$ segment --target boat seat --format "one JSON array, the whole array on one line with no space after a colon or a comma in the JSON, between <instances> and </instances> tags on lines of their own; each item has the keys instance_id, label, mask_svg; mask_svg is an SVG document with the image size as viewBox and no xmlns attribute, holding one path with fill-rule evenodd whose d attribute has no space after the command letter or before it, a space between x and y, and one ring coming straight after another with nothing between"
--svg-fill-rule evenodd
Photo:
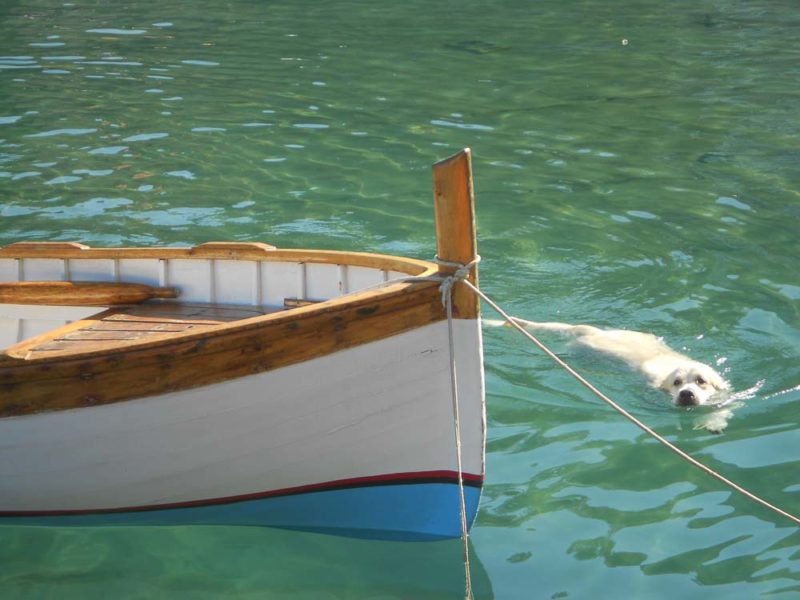
<instances>
[{"instance_id":1,"label":"boat seat","mask_svg":"<svg viewBox=\"0 0 800 600\"><path fill-rule=\"evenodd\" d=\"M126 342L155 340L183 332L208 330L223 324L283 310L278 308L195 303L182 303L153 301L131 306L114 307L54 329L33 338L25 340L6 349L7 355L28 359L37 358L58 353L80 353L99 350L116 346Z\"/></svg>"}]
</instances>

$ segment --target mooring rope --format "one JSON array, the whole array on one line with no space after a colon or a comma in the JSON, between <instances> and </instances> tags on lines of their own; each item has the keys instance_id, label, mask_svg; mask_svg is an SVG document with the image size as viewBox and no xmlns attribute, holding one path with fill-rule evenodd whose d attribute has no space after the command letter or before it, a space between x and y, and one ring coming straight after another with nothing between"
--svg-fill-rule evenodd
<instances>
[{"instance_id":1,"label":"mooring rope","mask_svg":"<svg viewBox=\"0 0 800 600\"><path fill-rule=\"evenodd\" d=\"M487 296L467 279L463 278L459 280L482 299L508 323L531 341L550 358L596 396L638 427L677 455L697 468L753 501L800 526L800 518L781 509L725 477L677 447L634 416L594 386L523 327Z\"/></svg>"},{"instance_id":2,"label":"mooring rope","mask_svg":"<svg viewBox=\"0 0 800 600\"><path fill-rule=\"evenodd\" d=\"M452 294L455 284L460 281L465 281L470 269L480 261L479 255L474 260L467 264L455 263L443 260L436 257L433 261L442 266L448 266L456 269L453 273L442 279L439 288L447 316L450 365L451 396L453 409L455 442L458 482L461 535L463 551L465 586L465 600L472 600L471 574L469 550L469 535L466 511L466 505L463 479L462 450L460 420L460 409L459 405L453 327Z\"/></svg>"},{"instance_id":3,"label":"mooring rope","mask_svg":"<svg viewBox=\"0 0 800 600\"><path fill-rule=\"evenodd\" d=\"M779 508L725 477L677 447L634 416L593 385L522 326L496 303L467 279L470 269L481 261L481 257L477 255L472 261L465 264L442 260L438 256L433 259L436 264L455 269L453 273L445 275L438 274L420 277L407 277L386 281L371 287L383 287L394 283L407 282L433 281L438 282L443 304L446 310L448 326L448 337L450 356L450 369L451 391L453 409L459 496L459 506L465 577L465 600L472 600L472 595L469 549L469 536L463 478L461 433L453 327L452 294L457 283L462 283L493 309L511 326L532 342L551 359L597 397L664 446L683 459L703 472L760 505L800 526L799 518Z\"/></svg>"}]
</instances>

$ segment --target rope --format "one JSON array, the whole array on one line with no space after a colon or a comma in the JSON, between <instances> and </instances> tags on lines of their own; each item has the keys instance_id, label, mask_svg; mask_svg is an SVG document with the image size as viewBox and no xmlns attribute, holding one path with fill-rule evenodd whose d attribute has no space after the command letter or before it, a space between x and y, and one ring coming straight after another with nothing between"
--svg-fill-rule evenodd
<instances>
[{"instance_id":1,"label":"rope","mask_svg":"<svg viewBox=\"0 0 800 600\"><path fill-rule=\"evenodd\" d=\"M697 468L753 501L800 526L800 518L793 515L777 507L753 493L733 482L697 460L670 442L632 415L589 382L529 332L521 326L510 316L467 279L460 280L482 299L511 325L531 341L556 363L596 396L638 427L677 455Z\"/></svg>"},{"instance_id":2,"label":"rope","mask_svg":"<svg viewBox=\"0 0 800 600\"><path fill-rule=\"evenodd\" d=\"M440 284L440 289L443 305L447 306L448 298L452 297L452 290L456 283L460 281L465 281L472 267L480 263L481 259L480 255L476 255L474 259L468 263L464 264L439 259L438 255L434 257L433 262L441 266L451 267L456 269L453 273L446 277Z\"/></svg>"},{"instance_id":3,"label":"rope","mask_svg":"<svg viewBox=\"0 0 800 600\"><path fill-rule=\"evenodd\" d=\"M437 255L433 261L442 266L454 267L456 271L444 278L441 282L439 287L443 303L446 309L448 328L448 339L449 345L451 394L453 409L458 482L461 535L465 576L465 600L472 600L471 574L469 550L469 539L463 478L461 433L455 353L455 347L453 331L452 294L455 284L460 281L467 282L466 278L470 269L480 261L480 255L468 264L455 263L439 259Z\"/></svg>"},{"instance_id":4,"label":"rope","mask_svg":"<svg viewBox=\"0 0 800 600\"><path fill-rule=\"evenodd\" d=\"M453 407L459 495L460 520L465 574L465 600L472 600L469 548L469 537L463 479L461 434L453 328L452 293L455 286L459 282L464 284L493 309L510 325L531 341L558 365L596 396L624 417L678 456L708 475L760 505L800 526L799 518L775 506L753 493L733 482L691 456L667 440L607 396L582 376L523 327L511 316L467 279L470 269L481 261L481 257L477 255L471 262L464 264L443 260L436 256L433 262L441 266L455 268L454 272L446 276L436 275L421 277L408 277L391 280L371 287L380 287L393 283L403 282L437 281L447 316L450 365L451 392Z\"/></svg>"}]
</instances>

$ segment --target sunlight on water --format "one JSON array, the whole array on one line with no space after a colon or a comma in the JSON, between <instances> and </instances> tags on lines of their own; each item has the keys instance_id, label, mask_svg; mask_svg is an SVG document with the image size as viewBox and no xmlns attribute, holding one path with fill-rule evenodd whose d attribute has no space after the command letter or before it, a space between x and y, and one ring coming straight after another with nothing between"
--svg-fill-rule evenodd
<instances>
[{"instance_id":1,"label":"sunlight on water","mask_svg":"<svg viewBox=\"0 0 800 600\"><path fill-rule=\"evenodd\" d=\"M483 289L517 316L652 331L676 349L718 367L732 383L737 404L724 435L694 429L695 412L674 409L660 392L646 388L639 376L553 336L542 337L597 385L677 445L791 513L800 513L800 428L798 235L800 231L798 12L793 3L598 2L388 2L68 3L36 0L0 6L0 245L22 240L70 240L96 245L193 244L211 240L263 241L274 245L387 252L430 258L434 252L429 164L467 145L473 148ZM599 598L603 593L638 598L792 598L800 596L800 537L796 529L682 463L578 388L564 373L505 328L485 331L488 412L487 481L471 544L476 598ZM0 531L2 597L106 597L455 598L463 592L460 543L392 544L243 528L46 529L7 527Z\"/></svg>"}]
</instances>

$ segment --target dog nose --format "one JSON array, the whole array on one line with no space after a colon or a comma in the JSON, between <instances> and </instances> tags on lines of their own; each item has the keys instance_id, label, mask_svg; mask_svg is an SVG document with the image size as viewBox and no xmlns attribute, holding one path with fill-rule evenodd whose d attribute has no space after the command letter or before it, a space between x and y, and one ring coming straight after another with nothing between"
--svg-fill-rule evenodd
<instances>
[{"instance_id":1,"label":"dog nose","mask_svg":"<svg viewBox=\"0 0 800 600\"><path fill-rule=\"evenodd\" d=\"M680 391L678 395L678 404L682 406L691 406L697 404L697 399L693 391L688 389L685 389Z\"/></svg>"}]
</instances>

